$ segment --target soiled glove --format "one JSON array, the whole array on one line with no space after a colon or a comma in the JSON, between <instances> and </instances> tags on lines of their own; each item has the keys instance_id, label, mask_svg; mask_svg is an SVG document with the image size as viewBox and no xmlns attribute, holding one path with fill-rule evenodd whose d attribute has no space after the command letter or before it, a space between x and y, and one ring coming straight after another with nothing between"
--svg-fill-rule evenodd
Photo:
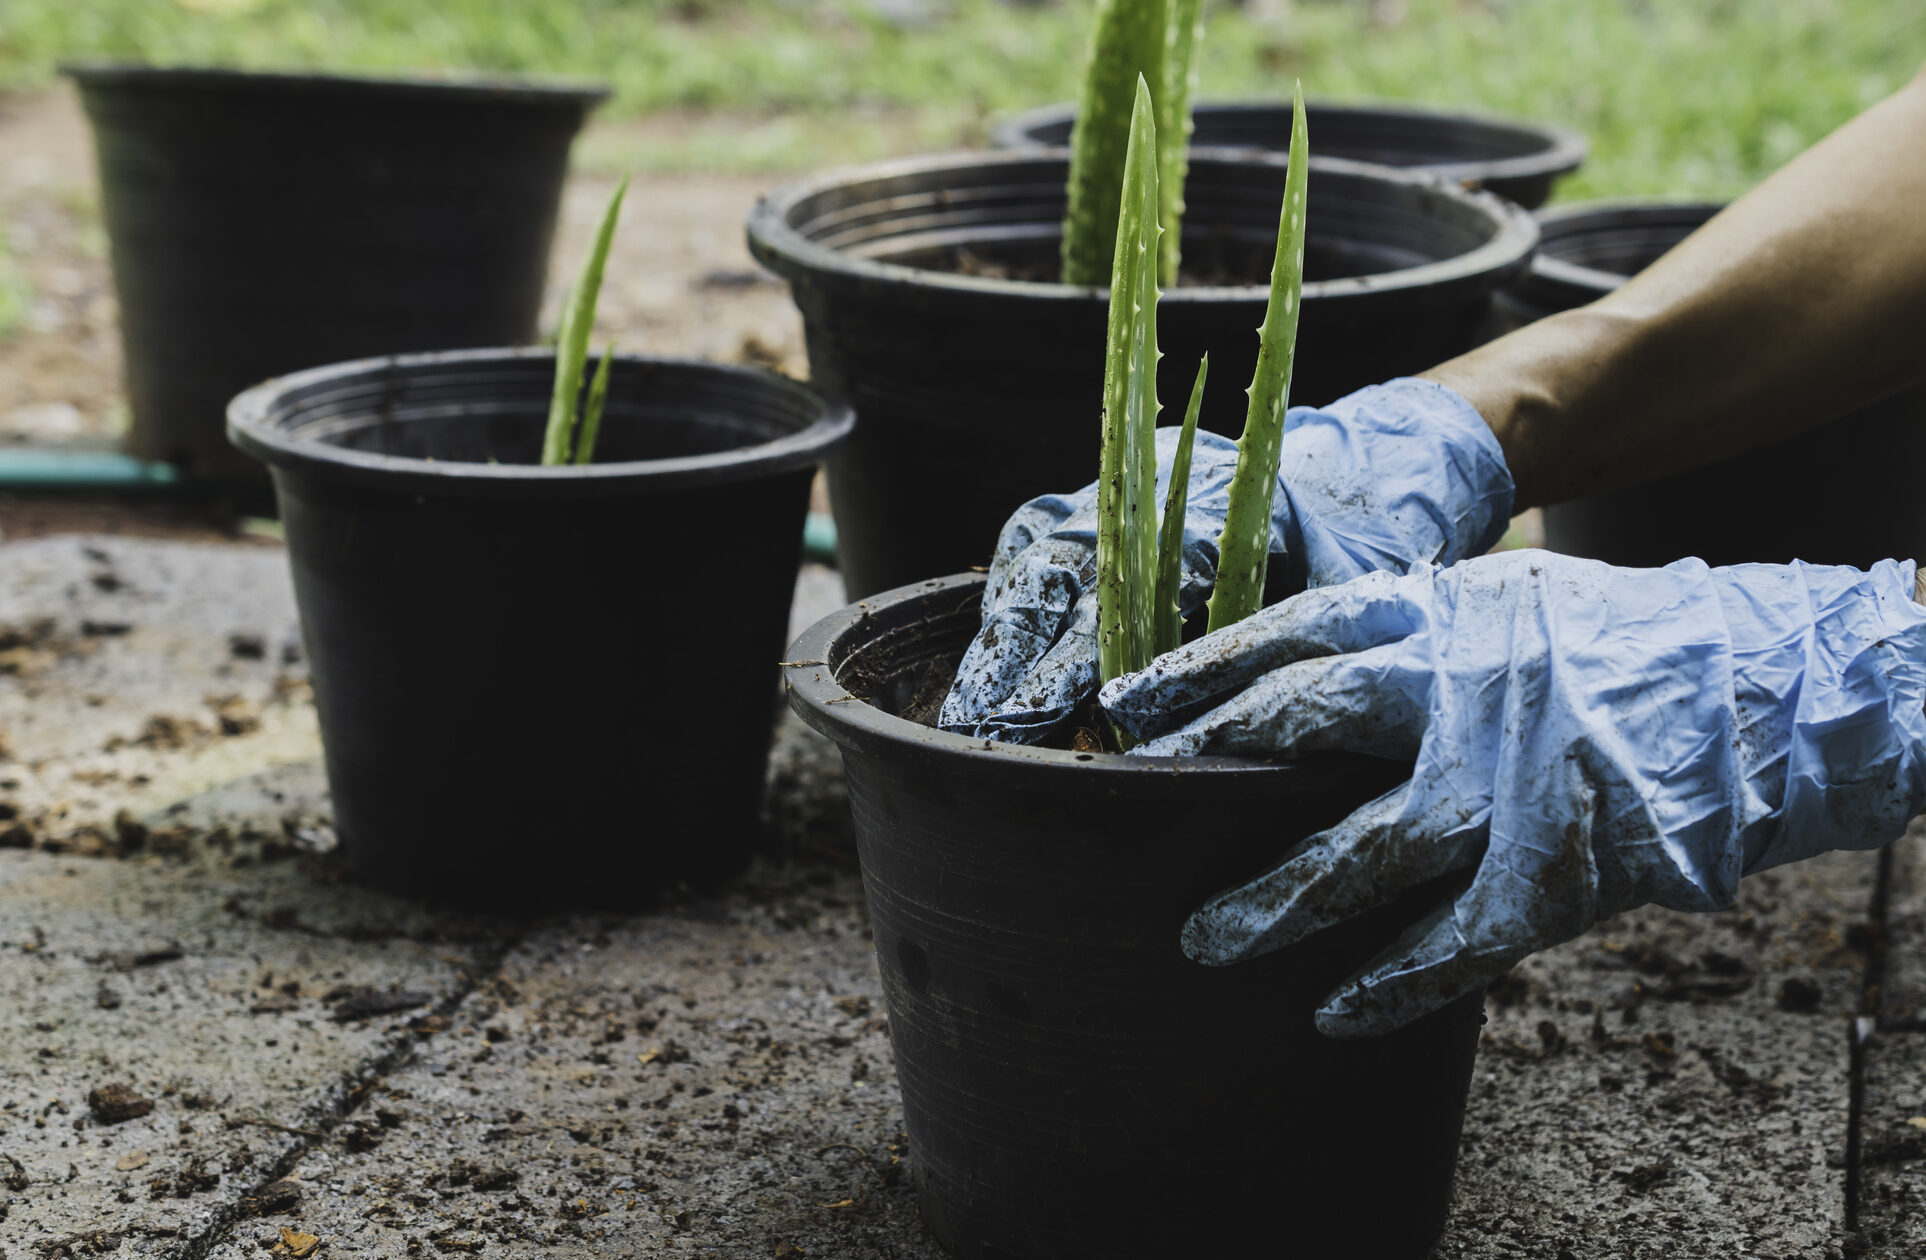
<instances>
[{"instance_id":1,"label":"soiled glove","mask_svg":"<svg viewBox=\"0 0 1926 1260\"><path fill-rule=\"evenodd\" d=\"M1869 571L1801 564L1713 569L1689 559L1658 570L1634 570L1527 550L1309 592L1183 647L1102 689L1105 711L1146 742L1139 755L1349 750L1417 760L1411 780L1302 844L1264 876L1212 899L1186 923L1182 947L1196 961L1222 965L1288 945L1430 879L1463 872L1469 881L1352 977L1317 1014L1319 1028L1335 1036L1390 1030L1494 980L1527 954L1581 935L1598 918L1646 903L1693 911L1731 906L1741 875L1832 849L1873 848L1895 838L1926 803L1926 613L1913 602L1914 564L1884 561Z\"/></svg>"},{"instance_id":2,"label":"soiled glove","mask_svg":"<svg viewBox=\"0 0 1926 1260\"><path fill-rule=\"evenodd\" d=\"M1409 377L1361 390L1322 409L1294 408L1287 412L1270 544L1273 564L1283 563L1293 587L1332 585L1378 569L1400 572L1423 562L1449 563L1488 550L1506 528L1514 492L1497 440L1471 405L1450 389ZM988 576L981 628L966 654L938 719L944 729L986 739L1033 744L1047 737L1093 694L1097 686L1095 577L1096 485L1071 494L1043 496L1018 509L1002 530ZM1179 604L1186 617L1204 605L1214 584L1217 551L1236 454L1235 442L1201 431L1196 436L1188 491ZM1178 429L1157 431L1158 476L1155 503L1164 503Z\"/></svg>"}]
</instances>

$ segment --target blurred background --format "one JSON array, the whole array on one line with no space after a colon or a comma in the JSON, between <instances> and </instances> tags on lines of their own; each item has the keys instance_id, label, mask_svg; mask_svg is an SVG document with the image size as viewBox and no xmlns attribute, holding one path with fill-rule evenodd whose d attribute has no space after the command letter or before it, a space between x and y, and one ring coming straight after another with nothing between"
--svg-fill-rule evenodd
<instances>
[{"instance_id":1,"label":"blurred background","mask_svg":"<svg viewBox=\"0 0 1926 1260\"><path fill-rule=\"evenodd\" d=\"M803 371L799 327L781 286L760 276L740 246L740 224L757 192L812 167L984 143L1000 116L1074 95L1094 5L1083 0L439 0L8 0L0 6L0 442L109 442L124 423L112 297L86 125L56 65L72 58L326 70L487 72L600 78L615 90L577 146L550 287L570 276L605 190L620 170L640 173L598 324L626 350L700 354ZM1395 99L1494 112L1574 127L1592 143L1587 164L1556 191L1561 202L1605 197L1730 198L1926 63L1926 6L1883 0L1219 0L1209 6L1199 99L1288 97L1293 77L1322 100Z\"/></svg>"}]
</instances>

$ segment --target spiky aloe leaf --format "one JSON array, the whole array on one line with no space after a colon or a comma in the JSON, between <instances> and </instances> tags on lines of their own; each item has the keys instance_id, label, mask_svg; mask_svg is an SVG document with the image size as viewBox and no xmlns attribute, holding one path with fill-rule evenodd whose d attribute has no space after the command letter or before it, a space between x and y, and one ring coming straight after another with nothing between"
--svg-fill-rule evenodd
<instances>
[{"instance_id":1,"label":"spiky aloe leaf","mask_svg":"<svg viewBox=\"0 0 1926 1260\"><path fill-rule=\"evenodd\" d=\"M614 346L612 342L607 347L591 380L583 407L578 436L576 440L573 460L576 465L585 465L593 462L608 389Z\"/></svg>"},{"instance_id":2,"label":"spiky aloe leaf","mask_svg":"<svg viewBox=\"0 0 1926 1260\"><path fill-rule=\"evenodd\" d=\"M1158 231L1154 108L1146 81L1139 75L1131 122L1113 264L1107 332L1097 536L1099 668L1104 681L1143 667L1155 654L1154 587L1157 543L1154 510L1157 337L1156 330Z\"/></svg>"},{"instance_id":3,"label":"spiky aloe leaf","mask_svg":"<svg viewBox=\"0 0 1926 1260\"><path fill-rule=\"evenodd\" d=\"M1181 645L1183 618L1179 603L1184 526L1188 503L1188 485L1195 435L1208 368L1207 353L1201 360L1179 437L1166 494L1158 545L1155 604L1156 632L1154 655L1170 651Z\"/></svg>"},{"instance_id":4,"label":"spiky aloe leaf","mask_svg":"<svg viewBox=\"0 0 1926 1260\"><path fill-rule=\"evenodd\" d=\"M1214 631L1250 616L1261 607L1269 550L1270 520L1281 446L1282 427L1294 358L1303 270L1307 173L1307 136L1300 83L1294 94L1294 114L1285 190L1265 320L1260 330L1260 348L1224 522L1219 541L1219 568L1209 607L1208 629Z\"/></svg>"},{"instance_id":5,"label":"spiky aloe leaf","mask_svg":"<svg viewBox=\"0 0 1926 1260\"><path fill-rule=\"evenodd\" d=\"M1203 0L1167 0L1169 29L1161 91L1155 94L1160 144L1160 223L1163 230L1159 267L1161 283L1168 288L1177 284L1181 253L1181 224L1186 209L1185 188L1188 171L1188 148L1193 129L1190 103L1197 81L1197 56L1203 37Z\"/></svg>"},{"instance_id":6,"label":"spiky aloe leaf","mask_svg":"<svg viewBox=\"0 0 1926 1260\"><path fill-rule=\"evenodd\" d=\"M1134 86L1140 78L1161 88L1165 80L1164 60L1169 41L1167 0L1099 0L1091 57L1086 70L1071 138L1066 215L1062 239L1062 282L1077 285L1102 285L1111 279L1126 154L1132 135L1131 117Z\"/></svg>"},{"instance_id":7,"label":"spiky aloe leaf","mask_svg":"<svg viewBox=\"0 0 1926 1260\"><path fill-rule=\"evenodd\" d=\"M629 178L623 177L606 205L593 247L565 303L556 350L556 369L549 416L544 436L541 462L545 465L569 464L588 344L607 255Z\"/></svg>"}]
</instances>

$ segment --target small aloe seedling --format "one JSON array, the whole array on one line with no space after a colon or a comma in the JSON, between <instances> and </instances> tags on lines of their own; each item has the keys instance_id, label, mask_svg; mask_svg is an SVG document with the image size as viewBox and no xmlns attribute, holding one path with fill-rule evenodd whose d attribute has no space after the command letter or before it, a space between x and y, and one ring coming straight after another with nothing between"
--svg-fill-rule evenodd
<instances>
[{"instance_id":1,"label":"small aloe seedling","mask_svg":"<svg viewBox=\"0 0 1926 1260\"><path fill-rule=\"evenodd\" d=\"M1285 410L1293 368L1303 272L1307 181L1307 139L1301 85L1294 92L1293 122L1283 202L1269 296L1243 434L1238 441L1238 455L1219 544L1218 572L1209 605L1208 629L1214 631L1248 617L1260 608L1268 563L1271 520Z\"/></svg>"},{"instance_id":2,"label":"small aloe seedling","mask_svg":"<svg viewBox=\"0 0 1926 1260\"><path fill-rule=\"evenodd\" d=\"M1156 160L1159 175L1158 212L1163 231L1157 259L1161 283L1171 285L1177 280L1191 121L1189 103L1196 80L1196 58L1202 35L1202 0L1102 0L1097 15L1091 56L1084 78L1073 132L1062 248L1062 282L1098 286L1110 277L1126 155L1130 140L1135 86L1140 79L1150 85L1161 149Z\"/></svg>"},{"instance_id":3,"label":"small aloe seedling","mask_svg":"<svg viewBox=\"0 0 1926 1260\"><path fill-rule=\"evenodd\" d=\"M1189 465L1207 365L1201 363L1181 433L1160 526L1154 507L1156 472L1155 426L1159 408L1156 390L1159 227L1154 108L1146 81L1140 76L1131 121L1114 254L1107 330L1097 534L1099 667L1103 681L1143 668L1155 656L1178 646L1183 625L1178 600Z\"/></svg>"},{"instance_id":4,"label":"small aloe seedling","mask_svg":"<svg viewBox=\"0 0 1926 1260\"><path fill-rule=\"evenodd\" d=\"M1208 356L1201 360L1176 448L1159 526L1152 513L1156 468L1155 445L1159 234L1155 112L1146 81L1139 77L1126 154L1112 267L1103 402L1097 538L1098 658L1101 682L1142 669L1157 655L1179 647L1184 620L1178 601L1191 454L1208 372ZM1219 544L1220 562L1208 623L1212 631L1249 615L1260 606L1269 551L1270 520L1295 343L1302 282L1307 180L1307 143L1300 89L1297 96L1290 155L1269 297L1247 416Z\"/></svg>"},{"instance_id":5,"label":"small aloe seedling","mask_svg":"<svg viewBox=\"0 0 1926 1260\"><path fill-rule=\"evenodd\" d=\"M541 459L542 465L588 464L593 461L607 391L614 344L606 349L583 398L583 380L589 341L605 265L628 180L625 176L612 194L604 210L595 241L576 282L565 301L557 338L555 376Z\"/></svg>"}]
</instances>

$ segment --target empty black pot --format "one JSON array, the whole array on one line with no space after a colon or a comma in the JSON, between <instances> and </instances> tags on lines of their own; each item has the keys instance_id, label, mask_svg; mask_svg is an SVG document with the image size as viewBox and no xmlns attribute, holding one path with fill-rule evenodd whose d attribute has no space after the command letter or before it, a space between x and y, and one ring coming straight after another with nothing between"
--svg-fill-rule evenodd
<instances>
[{"instance_id":1,"label":"empty black pot","mask_svg":"<svg viewBox=\"0 0 1926 1260\"><path fill-rule=\"evenodd\" d=\"M825 618L794 643L786 676L792 708L842 749L922 1216L940 1241L967 1260L1048 1260L1077 1256L1338 1256L1410 1260L1424 1254L1443 1226L1482 1010L1475 995L1385 1038L1338 1042L1317 1034L1315 1006L1417 912L1411 899L1247 964L1211 969L1187 961L1178 944L1184 918L1209 895L1267 868L1299 839L1338 820L1406 776L1407 765L1352 756L1278 765L1224 758L1148 759L992 744L938 731L898 715L939 698L978 622L983 578L966 574L888 592Z\"/></svg>"},{"instance_id":2,"label":"empty black pot","mask_svg":"<svg viewBox=\"0 0 1926 1260\"><path fill-rule=\"evenodd\" d=\"M1007 514L1040 492L1073 490L1096 477L1108 291L1056 283L1067 154L1052 150L899 160L826 175L765 197L748 220L749 245L759 260L788 279L804 320L813 382L852 403L861 423L828 469L841 568L852 598L986 562ZM1371 383L1431 366L1474 345L1496 287L1524 267L1537 236L1532 219L1512 204L1430 179L1334 159L1313 159L1309 183L1308 238L1293 403L1324 403ZM1208 430L1240 434L1266 300L1286 163L1281 157L1194 159L1187 187L1185 265L1204 282L1167 291L1159 307L1160 395L1170 409L1183 406L1203 352L1213 359L1201 422Z\"/></svg>"},{"instance_id":3,"label":"empty black pot","mask_svg":"<svg viewBox=\"0 0 1926 1260\"><path fill-rule=\"evenodd\" d=\"M758 370L623 356L614 365L596 463L575 468L537 465L554 364L551 352L487 350L369 360L304 371L248 390L231 403L228 431L238 448L270 466L282 513L341 843L352 871L386 890L508 911L639 904L668 881L710 882L736 873L751 855L808 490L816 462L850 429L851 415L796 383Z\"/></svg>"},{"instance_id":4,"label":"empty black pot","mask_svg":"<svg viewBox=\"0 0 1926 1260\"><path fill-rule=\"evenodd\" d=\"M1690 555L1715 564L1804 561L1866 566L1886 557L1926 557L1926 510L1918 499L1915 470L1926 462L1926 389L1916 387L1777 443L1644 485L1547 507L1543 516L1548 548L1631 566L1656 566ZM1554 312L1585 305L1617 287L1718 212L1715 204L1594 204L1561 207L1541 214L1542 242L1529 272L1500 294L1494 312L1504 327L1517 327Z\"/></svg>"},{"instance_id":5,"label":"empty black pot","mask_svg":"<svg viewBox=\"0 0 1926 1260\"><path fill-rule=\"evenodd\" d=\"M489 81L394 80L145 67L70 67L92 126L119 306L132 420L127 442L134 454L175 463L191 479L266 499L266 478L222 438L226 403L237 391L272 374L374 354L533 342L548 254L571 142L604 89Z\"/></svg>"},{"instance_id":6,"label":"empty black pot","mask_svg":"<svg viewBox=\"0 0 1926 1260\"><path fill-rule=\"evenodd\" d=\"M1308 132L1316 154L1404 168L1486 189L1529 208L1543 204L1557 179L1578 169L1587 153L1586 141L1573 131L1552 125L1392 104L1348 105L1311 101L1305 106ZM1200 103L1193 106L1193 151L1288 151L1293 114L1290 101ZM1075 117L1074 104L1059 104L1024 112L993 129L993 143L999 148L1035 148L1068 144Z\"/></svg>"}]
</instances>

